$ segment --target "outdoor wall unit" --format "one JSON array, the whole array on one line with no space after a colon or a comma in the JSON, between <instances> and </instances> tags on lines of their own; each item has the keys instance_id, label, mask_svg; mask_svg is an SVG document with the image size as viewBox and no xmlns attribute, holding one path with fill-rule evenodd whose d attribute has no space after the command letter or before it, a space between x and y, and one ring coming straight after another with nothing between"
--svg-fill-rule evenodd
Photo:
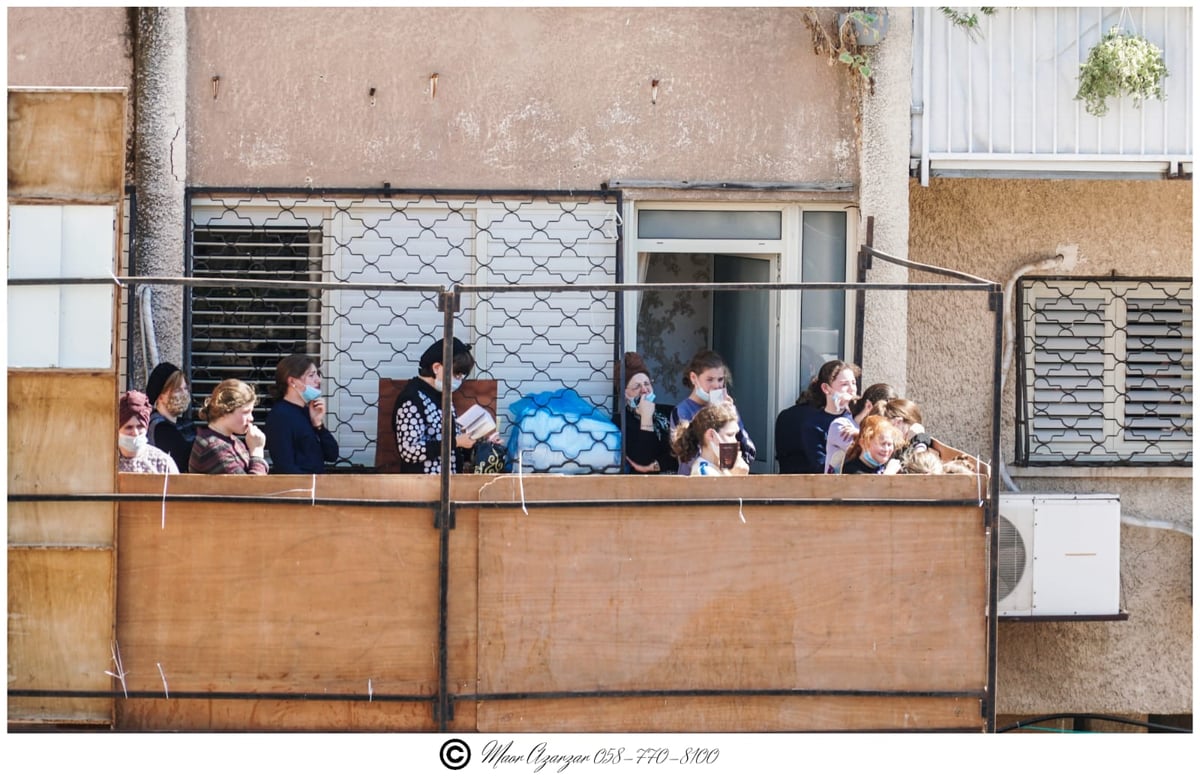
<instances>
[{"instance_id":1,"label":"outdoor wall unit","mask_svg":"<svg viewBox=\"0 0 1200 776\"><path fill-rule=\"evenodd\" d=\"M1000 493L998 616L1002 618L1051 617L1052 618L1120 616L1119 593L1120 504L1118 496L1105 494L1044 494Z\"/></svg>"}]
</instances>

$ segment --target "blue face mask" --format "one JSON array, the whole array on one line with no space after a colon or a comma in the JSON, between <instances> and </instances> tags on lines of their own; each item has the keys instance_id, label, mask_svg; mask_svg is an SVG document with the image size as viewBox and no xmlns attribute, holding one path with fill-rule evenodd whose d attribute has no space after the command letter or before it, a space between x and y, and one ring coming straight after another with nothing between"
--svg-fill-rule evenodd
<instances>
[{"instance_id":1,"label":"blue face mask","mask_svg":"<svg viewBox=\"0 0 1200 776\"><path fill-rule=\"evenodd\" d=\"M862 454L861 459L870 466L874 468L878 468L884 465L874 460L869 451L864 450Z\"/></svg>"},{"instance_id":2,"label":"blue face mask","mask_svg":"<svg viewBox=\"0 0 1200 776\"><path fill-rule=\"evenodd\" d=\"M301 397L305 403L310 403L321 396L320 390L311 386L306 386L302 392Z\"/></svg>"},{"instance_id":3,"label":"blue face mask","mask_svg":"<svg viewBox=\"0 0 1200 776\"><path fill-rule=\"evenodd\" d=\"M710 403L711 398L709 393L702 388L697 385L694 390L696 394L700 401L706 404Z\"/></svg>"},{"instance_id":4,"label":"blue face mask","mask_svg":"<svg viewBox=\"0 0 1200 776\"><path fill-rule=\"evenodd\" d=\"M635 408L639 405L641 401L647 401L651 403L655 403L656 397L654 391L644 396L636 396L628 400L629 408Z\"/></svg>"},{"instance_id":5,"label":"blue face mask","mask_svg":"<svg viewBox=\"0 0 1200 776\"><path fill-rule=\"evenodd\" d=\"M452 393L458 391L461 386L463 382L462 378L453 377L451 381L451 389Z\"/></svg>"}]
</instances>

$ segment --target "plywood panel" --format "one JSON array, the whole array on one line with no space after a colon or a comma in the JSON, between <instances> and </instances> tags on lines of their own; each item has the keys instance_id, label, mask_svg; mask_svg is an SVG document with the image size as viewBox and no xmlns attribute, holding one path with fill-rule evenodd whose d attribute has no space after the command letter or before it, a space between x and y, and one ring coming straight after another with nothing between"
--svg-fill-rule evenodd
<instances>
[{"instance_id":1,"label":"plywood panel","mask_svg":"<svg viewBox=\"0 0 1200 776\"><path fill-rule=\"evenodd\" d=\"M479 573L479 693L610 690L783 689L982 692L986 682L986 563L982 511L976 507L822 505L811 507L765 505L665 507L632 504L626 507L481 511ZM754 477L691 482L691 496L730 497L747 483L761 484L759 497L785 486L784 477ZM625 498L669 497L681 478L651 479L607 478ZM940 478L865 478L856 497L870 498L898 486L922 491ZM603 496L589 489L599 478L575 479L569 495L581 499ZM526 499L552 496L553 490L526 477ZM481 496L507 492L509 483L501 479L483 489ZM807 490L822 491L832 476L806 479Z\"/></svg>"},{"instance_id":2,"label":"plywood panel","mask_svg":"<svg viewBox=\"0 0 1200 776\"><path fill-rule=\"evenodd\" d=\"M112 547L116 508L115 503L89 502L17 502L7 504L8 546L33 545L37 546L56 545L99 547Z\"/></svg>"},{"instance_id":3,"label":"plywood panel","mask_svg":"<svg viewBox=\"0 0 1200 776\"><path fill-rule=\"evenodd\" d=\"M329 702L317 700L209 700L163 698L117 700L117 728L126 731L180 730L185 731L313 731L436 732L431 704L383 701L375 702Z\"/></svg>"},{"instance_id":4,"label":"plywood panel","mask_svg":"<svg viewBox=\"0 0 1200 776\"><path fill-rule=\"evenodd\" d=\"M435 694L438 687L437 643L439 534L428 506L312 506L312 476L226 477L183 475L171 478L168 493L275 494L286 502L268 504L167 502L165 517L161 503L122 503L120 513L118 628L132 689L161 691L160 664L171 691L349 693L378 694ZM430 729L434 714L430 703L316 703L297 701L182 701L124 705L122 726L143 729L335 729L343 723L366 729ZM474 691L474 560L476 545L472 515L463 512L451 542L452 559L448 660L450 692ZM414 475L361 476L323 475L315 479L319 499L388 498L418 503L437 501L439 478ZM120 475L121 491L161 494L163 478L152 475ZM457 723L473 724L473 712Z\"/></svg>"},{"instance_id":5,"label":"plywood panel","mask_svg":"<svg viewBox=\"0 0 1200 776\"><path fill-rule=\"evenodd\" d=\"M904 698L807 696L803 697L639 698L591 698L479 702L478 720L479 732L727 732L919 730L983 731L984 725L979 699L969 697L953 698L908 697Z\"/></svg>"},{"instance_id":6,"label":"plywood panel","mask_svg":"<svg viewBox=\"0 0 1200 776\"><path fill-rule=\"evenodd\" d=\"M64 370L42 371L8 370L8 487L10 493L107 493L112 491L116 472L116 443L119 393L115 373Z\"/></svg>"},{"instance_id":7,"label":"plywood panel","mask_svg":"<svg viewBox=\"0 0 1200 776\"><path fill-rule=\"evenodd\" d=\"M916 500L975 500L987 497L988 479L965 475L935 476L902 475L873 477L818 475L757 475L729 478L696 478L667 475L615 475L591 476L544 474L526 474L519 477L515 474L498 477L481 491L481 498L493 501L521 501L523 491L526 502L571 500L580 501L626 499L695 500L709 498L782 499L820 499L826 501L862 499Z\"/></svg>"},{"instance_id":8,"label":"plywood panel","mask_svg":"<svg viewBox=\"0 0 1200 776\"><path fill-rule=\"evenodd\" d=\"M125 140L125 91L121 89L71 90L10 90L8 96L8 194L10 201L19 200L61 199L77 201L119 201L123 191Z\"/></svg>"},{"instance_id":9,"label":"plywood panel","mask_svg":"<svg viewBox=\"0 0 1200 776\"><path fill-rule=\"evenodd\" d=\"M115 670L112 658L112 615L114 608L112 552L105 550L8 548L8 689L111 691L112 680L104 671ZM94 722L112 720L112 701L107 699L43 698L10 697L8 705L9 721Z\"/></svg>"}]
</instances>

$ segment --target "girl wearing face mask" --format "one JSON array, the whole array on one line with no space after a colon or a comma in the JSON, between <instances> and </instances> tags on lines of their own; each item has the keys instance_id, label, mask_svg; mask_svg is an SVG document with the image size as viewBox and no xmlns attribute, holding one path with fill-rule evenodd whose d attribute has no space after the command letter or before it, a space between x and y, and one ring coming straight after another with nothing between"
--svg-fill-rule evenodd
<instances>
[{"instance_id":1,"label":"girl wearing face mask","mask_svg":"<svg viewBox=\"0 0 1200 776\"><path fill-rule=\"evenodd\" d=\"M186 472L196 433L194 425L187 417L191 404L191 397L185 376L179 368L167 361L157 365L149 376L145 392L152 407L147 433L150 444L168 453L175 462L180 472Z\"/></svg>"},{"instance_id":2,"label":"girl wearing face mask","mask_svg":"<svg viewBox=\"0 0 1200 776\"><path fill-rule=\"evenodd\" d=\"M865 418L855 441L847 452L845 462L840 473L845 474L893 474L899 471L900 467L898 460L893 460L893 455L903 440L903 435L882 414Z\"/></svg>"},{"instance_id":3,"label":"girl wearing face mask","mask_svg":"<svg viewBox=\"0 0 1200 776\"><path fill-rule=\"evenodd\" d=\"M808 387L797 400L795 405L782 411L776 419L775 444L780 473L789 474L826 474L826 459L829 429L836 419L843 418L853 421L849 405L857 396L857 382L861 372L858 366L838 359L824 363L812 379Z\"/></svg>"},{"instance_id":4,"label":"girl wearing face mask","mask_svg":"<svg viewBox=\"0 0 1200 776\"><path fill-rule=\"evenodd\" d=\"M741 430L737 413L731 404L720 403L704 407L689 421L683 421L676 427L673 439L674 451L679 460L688 462L690 476L719 476L744 475L749 473L749 466L740 449L734 457L730 468L722 468L721 463L720 448L722 444L737 444Z\"/></svg>"},{"instance_id":5,"label":"girl wearing face mask","mask_svg":"<svg viewBox=\"0 0 1200 776\"><path fill-rule=\"evenodd\" d=\"M397 398L393 411L395 437L401 463L401 473L440 473L442 465L441 454L443 421L442 406L442 394L445 372L443 358L444 340L440 339L427 348L420 358L418 376L408 382ZM468 346L455 337L452 342L451 391L457 390L476 364ZM452 471L462 471L467 452L475 445L470 434L458 432L454 440L454 458ZM498 434L491 441L499 441Z\"/></svg>"},{"instance_id":6,"label":"girl wearing face mask","mask_svg":"<svg viewBox=\"0 0 1200 776\"><path fill-rule=\"evenodd\" d=\"M265 435L253 423L253 411L257 395L252 387L237 379L226 379L217 385L199 413L208 425L198 431L189 462L189 472L207 474L243 474L266 475L270 469L264 457Z\"/></svg>"},{"instance_id":7,"label":"girl wearing face mask","mask_svg":"<svg viewBox=\"0 0 1200 776\"><path fill-rule=\"evenodd\" d=\"M686 368L683 380L683 385L691 390L691 394L677 405L671 416L671 424L673 431L684 421L691 421L705 406L718 405L727 405L737 418L738 428L737 440L741 448L741 454L747 465L755 459L756 449L737 414L732 397L725 391L726 366L721 356L713 350L702 350L696 354ZM679 475L691 474L690 460L679 458Z\"/></svg>"},{"instance_id":8,"label":"girl wearing face mask","mask_svg":"<svg viewBox=\"0 0 1200 776\"><path fill-rule=\"evenodd\" d=\"M168 454L149 444L146 433L151 411L150 403L146 395L137 391L130 391L120 396L119 403L119 425L117 438L118 448L118 472L178 474L179 470L174 461Z\"/></svg>"},{"instance_id":9,"label":"girl wearing face mask","mask_svg":"<svg viewBox=\"0 0 1200 776\"><path fill-rule=\"evenodd\" d=\"M321 378L316 362L305 354L295 354L283 358L277 365L273 393L276 400L265 422L266 445L271 458L271 472L279 474L311 473L316 474L324 473L326 462L336 462L339 452L337 441L326 426L326 404L321 395Z\"/></svg>"},{"instance_id":10,"label":"girl wearing face mask","mask_svg":"<svg viewBox=\"0 0 1200 776\"><path fill-rule=\"evenodd\" d=\"M633 473L650 474L677 471L678 465L671 449L670 424L671 405L657 403L648 369L643 359L636 352L625 353L623 373L618 371L617 380L625 379L624 398L624 450L626 462ZM613 422L621 426L621 417L616 416Z\"/></svg>"}]
</instances>

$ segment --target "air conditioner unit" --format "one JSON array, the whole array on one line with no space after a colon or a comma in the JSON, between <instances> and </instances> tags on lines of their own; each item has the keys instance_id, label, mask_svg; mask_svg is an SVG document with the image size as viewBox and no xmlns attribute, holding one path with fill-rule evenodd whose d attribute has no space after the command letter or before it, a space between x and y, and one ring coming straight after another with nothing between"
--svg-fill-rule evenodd
<instances>
[{"instance_id":1,"label":"air conditioner unit","mask_svg":"<svg viewBox=\"0 0 1200 776\"><path fill-rule=\"evenodd\" d=\"M1110 615L1119 614L1119 589L1120 505L1118 496L1105 494L1088 495L1001 493L998 538L998 617L1016 617Z\"/></svg>"}]
</instances>

